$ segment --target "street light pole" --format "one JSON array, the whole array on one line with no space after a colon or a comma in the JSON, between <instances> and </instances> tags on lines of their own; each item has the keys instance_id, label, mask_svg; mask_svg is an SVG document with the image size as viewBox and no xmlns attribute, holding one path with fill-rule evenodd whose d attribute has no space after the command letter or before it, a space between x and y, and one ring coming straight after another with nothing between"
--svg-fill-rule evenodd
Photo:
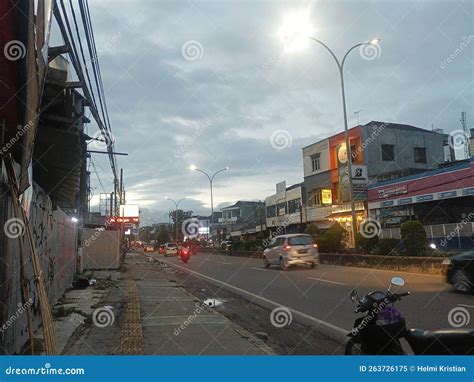
<instances>
[{"instance_id":1,"label":"street light pole","mask_svg":"<svg viewBox=\"0 0 474 382\"><path fill-rule=\"evenodd\" d=\"M352 164L352 157L351 148L349 142L348 125L346 104L344 80L344 65L349 54L355 49L364 45L372 45L376 44L381 40L375 39L369 42L358 43L348 50L343 57L342 61L340 61L331 49L323 42L313 37L308 37L313 41L323 46L331 55L335 61L338 67L340 77L343 111L344 120L346 152L348 176L349 176L349 191L351 210L351 220L352 242L355 247L355 237L357 230L355 207L353 196Z\"/></svg>"},{"instance_id":2,"label":"street light pole","mask_svg":"<svg viewBox=\"0 0 474 382\"><path fill-rule=\"evenodd\" d=\"M187 199L187 197L184 198L177 201L174 200L174 199L167 197L164 198L171 201L175 204L175 239L177 243L178 241L178 218L177 214L178 208L179 203Z\"/></svg>"},{"instance_id":3,"label":"street light pole","mask_svg":"<svg viewBox=\"0 0 474 382\"><path fill-rule=\"evenodd\" d=\"M214 208L213 207L213 181L215 176L219 173L227 170L230 168L227 166L222 169L217 171L211 176L206 172L200 169L196 168L196 166L192 165L191 164L190 169L193 171L197 171L203 173L208 178L210 186L211 207L211 217L209 231L211 233L211 237L212 237L213 217ZM213 241L213 248L214 246L214 239Z\"/></svg>"}]
</instances>

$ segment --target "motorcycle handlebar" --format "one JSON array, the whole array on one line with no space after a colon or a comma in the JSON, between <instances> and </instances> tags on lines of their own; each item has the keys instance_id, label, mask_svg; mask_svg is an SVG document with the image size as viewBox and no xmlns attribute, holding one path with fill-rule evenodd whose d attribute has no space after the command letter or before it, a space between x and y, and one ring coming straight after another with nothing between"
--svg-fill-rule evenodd
<instances>
[{"instance_id":1,"label":"motorcycle handlebar","mask_svg":"<svg viewBox=\"0 0 474 382\"><path fill-rule=\"evenodd\" d=\"M401 300L402 297L409 296L410 294L410 292L403 292L405 293L401 293L397 294L398 293L391 294L388 296L391 301L394 302L400 300ZM360 313L362 310L363 306L358 306L354 311L354 313Z\"/></svg>"},{"instance_id":2,"label":"motorcycle handlebar","mask_svg":"<svg viewBox=\"0 0 474 382\"><path fill-rule=\"evenodd\" d=\"M399 300L402 297L409 296L410 294L410 292L403 292L405 293L395 294L393 295L396 296Z\"/></svg>"}]
</instances>

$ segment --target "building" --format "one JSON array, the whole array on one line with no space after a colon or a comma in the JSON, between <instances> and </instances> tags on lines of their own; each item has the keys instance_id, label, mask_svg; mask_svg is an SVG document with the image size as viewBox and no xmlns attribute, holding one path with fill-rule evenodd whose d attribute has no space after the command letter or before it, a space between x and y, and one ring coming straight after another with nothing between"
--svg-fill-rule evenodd
<instances>
[{"instance_id":1,"label":"building","mask_svg":"<svg viewBox=\"0 0 474 382\"><path fill-rule=\"evenodd\" d=\"M454 159L454 152L449 145L449 136L440 130L431 131L408 125L384 122L373 121L368 124L354 127L348 130L352 167L353 195L355 202L357 221L362 221L366 215L367 187L372 183L422 173ZM327 227L331 221L339 221L351 235L351 221L348 168L347 163L348 156L345 141L345 134L343 132L312 144L303 148L304 182L307 221L314 223L321 228ZM347 241L352 242L350 235Z\"/></svg>"},{"instance_id":2,"label":"building","mask_svg":"<svg viewBox=\"0 0 474 382\"><path fill-rule=\"evenodd\" d=\"M401 223L411 220L421 220L425 225L460 222L466 215L474 214L474 158L454 162L437 169L397 179L375 183L368 188L368 201L369 217L378 219L382 227L399 227Z\"/></svg>"},{"instance_id":3,"label":"building","mask_svg":"<svg viewBox=\"0 0 474 382\"><path fill-rule=\"evenodd\" d=\"M286 186L286 182L277 183L276 193L270 196L265 199L266 221L266 227L273 232L284 233L295 233L303 231L303 224L307 221L302 207L305 203L305 195L303 182L287 187Z\"/></svg>"},{"instance_id":4,"label":"building","mask_svg":"<svg viewBox=\"0 0 474 382\"><path fill-rule=\"evenodd\" d=\"M265 206L263 202L259 201L239 201L228 207L221 208L222 216L218 220L218 224L213 226L213 237L216 237L222 240L230 236L240 236L246 233L256 233L265 230Z\"/></svg>"},{"instance_id":5,"label":"building","mask_svg":"<svg viewBox=\"0 0 474 382\"><path fill-rule=\"evenodd\" d=\"M368 188L368 201L369 217L379 220L382 231L382 237L400 237L399 227L404 222L412 220L419 220L424 224L428 237L440 247L459 250L470 249L474 248L474 158L454 162L434 170L397 179L375 183Z\"/></svg>"}]
</instances>

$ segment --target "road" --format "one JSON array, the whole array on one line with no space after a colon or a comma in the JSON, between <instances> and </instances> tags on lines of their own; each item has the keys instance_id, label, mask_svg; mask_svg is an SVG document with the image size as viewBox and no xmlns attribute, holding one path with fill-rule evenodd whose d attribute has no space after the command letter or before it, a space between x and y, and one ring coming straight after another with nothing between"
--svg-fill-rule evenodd
<instances>
[{"instance_id":1,"label":"road","mask_svg":"<svg viewBox=\"0 0 474 382\"><path fill-rule=\"evenodd\" d=\"M408 326L431 330L450 327L448 319L451 309L462 307L467 310L472 318L466 327L474 328L474 296L455 293L450 286L445 283L444 277L374 269L321 265L315 269L300 267L282 271L276 268L263 269L261 260L239 257L234 257L224 254L197 253L186 266L176 258L153 254L170 265L217 284L224 288L241 295L247 299L270 306L284 306L290 308L295 318L320 324L321 328L340 336L344 332L351 329L356 316L353 312L354 305L349 298L350 291L355 287L361 296L370 291L377 290L386 290L393 275L399 275L405 278L405 285L399 291L410 291L412 295L405 298L396 305L405 313Z\"/></svg>"}]
</instances>

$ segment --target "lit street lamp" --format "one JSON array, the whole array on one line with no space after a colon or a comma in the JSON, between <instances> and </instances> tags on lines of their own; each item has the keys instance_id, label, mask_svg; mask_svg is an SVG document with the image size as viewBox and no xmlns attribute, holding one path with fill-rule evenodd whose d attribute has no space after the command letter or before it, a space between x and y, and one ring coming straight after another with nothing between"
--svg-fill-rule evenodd
<instances>
[{"instance_id":1,"label":"lit street lamp","mask_svg":"<svg viewBox=\"0 0 474 382\"><path fill-rule=\"evenodd\" d=\"M175 204L175 239L177 243L178 241L178 218L177 214L178 208L179 203L187 199L187 197L184 198L177 201L176 201L173 199L166 196L165 199L169 200Z\"/></svg>"},{"instance_id":2,"label":"lit street lamp","mask_svg":"<svg viewBox=\"0 0 474 382\"><path fill-rule=\"evenodd\" d=\"M323 42L309 35L313 32L308 20L308 13L303 14L295 14L288 18L280 31L280 35L287 46L287 50L294 50L303 48L305 43L301 40L311 40L323 46L330 54L334 60L339 70L342 98L343 114L344 118L345 138L347 167L349 179L349 190L351 210L351 218L352 222L351 227L353 244L355 244L355 237L357 229L356 222L355 204L353 199L352 162L351 148L349 142L348 127L343 70L346 59L351 51L359 47L365 45L376 45L381 39L374 39L370 41L359 43L353 46L346 52L341 62L331 49Z\"/></svg>"},{"instance_id":3,"label":"lit street lamp","mask_svg":"<svg viewBox=\"0 0 474 382\"><path fill-rule=\"evenodd\" d=\"M217 171L211 176L209 174L202 170L198 169L195 165L191 165L189 170L200 172L207 176L208 179L210 184L211 207L211 218L209 230L212 236L213 216L213 211L214 213L213 204L213 181L215 176L219 173L225 171L229 169L229 166ZM213 241L213 247L214 245L214 239Z\"/></svg>"}]
</instances>

